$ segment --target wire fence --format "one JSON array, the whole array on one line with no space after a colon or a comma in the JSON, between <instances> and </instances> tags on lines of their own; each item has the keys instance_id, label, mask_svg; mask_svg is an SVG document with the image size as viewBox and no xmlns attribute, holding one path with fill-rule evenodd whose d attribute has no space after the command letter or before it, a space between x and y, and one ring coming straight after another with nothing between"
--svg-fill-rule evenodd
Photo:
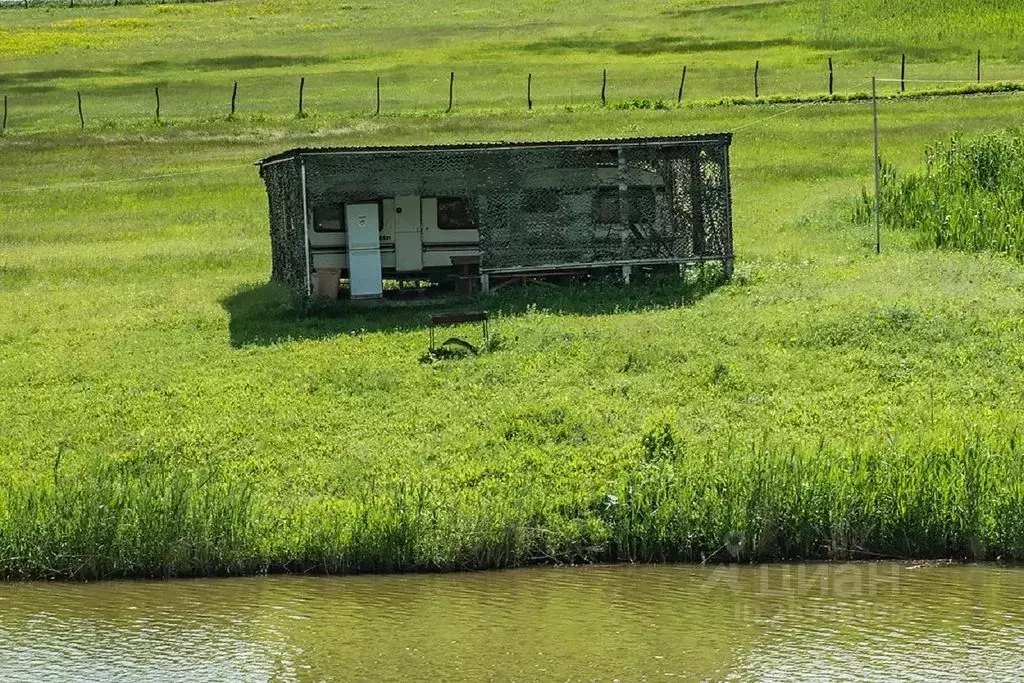
<instances>
[{"instance_id":1,"label":"wire fence","mask_svg":"<svg viewBox=\"0 0 1024 683\"><path fill-rule=\"evenodd\" d=\"M132 176L124 176L99 180L29 186L10 188L0 188L0 196L5 195L11 196L37 192L72 191L113 185L155 181L173 178L196 176L213 173L233 172L251 168L258 162L254 159L227 165L219 165L182 171L154 173ZM801 110L813 103L803 102L758 117L744 124L730 128L734 135L750 128L768 124ZM908 83L935 85L965 84L965 80L949 79L907 79ZM1005 124L994 122L982 132L995 132L1016 121L1007 120ZM888 134L886 127L890 123L884 113L881 119L881 127L883 148ZM870 84L872 79L867 79L851 86L846 90L853 90ZM878 83L900 83L900 79L875 78ZM881 233L875 235L877 251L882 251ZM881 168L881 160L876 154L872 165L877 168ZM1019 84L1019 90L1024 90L1024 84ZM898 136L898 129L894 134Z\"/></svg>"},{"instance_id":2,"label":"wire fence","mask_svg":"<svg viewBox=\"0 0 1024 683\"><path fill-rule=\"evenodd\" d=\"M816 78L808 69L770 70L770 65L759 59L752 65L747 93L735 91L743 85L742 73L733 70L726 82L715 72L682 65L672 83L669 67L637 78L625 69L615 74L604 68L587 78L581 69L560 75L557 69L516 74L509 70L495 74L477 66L441 74L388 72L380 75L364 72L329 73L319 66L307 76L297 72L303 64L301 56L287 61L277 73L231 79L231 70L240 68L241 58L226 57L199 61L192 81L175 82L160 78L160 69L172 69L174 64L138 65L132 73L117 65L106 69L65 70L51 74L29 72L0 74L0 92L4 91L0 119L0 133L57 131L71 128L104 130L147 121L166 124L176 121L208 122L241 119L258 122L271 117L445 115L476 111L532 111L537 108L591 109L595 108L668 110L681 107L727 104L803 104L871 99L864 70L872 65L862 65L839 74L845 84L838 88L837 66L832 57ZM879 78L877 82L894 85L882 97L914 97L1022 91L1024 84L1013 65L1002 63L990 70L998 80L985 79L979 50L971 78L951 78L949 63L921 65L918 72L908 75L906 56L899 56L899 78ZM625 87L639 94L622 98Z\"/></svg>"}]
</instances>

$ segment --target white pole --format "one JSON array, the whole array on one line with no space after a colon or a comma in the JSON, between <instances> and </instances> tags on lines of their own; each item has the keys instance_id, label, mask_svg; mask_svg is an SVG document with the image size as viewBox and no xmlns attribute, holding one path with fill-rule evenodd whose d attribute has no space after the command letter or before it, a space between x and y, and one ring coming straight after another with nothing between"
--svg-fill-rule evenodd
<instances>
[{"instance_id":1,"label":"white pole","mask_svg":"<svg viewBox=\"0 0 1024 683\"><path fill-rule=\"evenodd\" d=\"M875 188L874 199L874 214L876 233L876 254L880 254L880 206L879 202L880 188L879 134L877 101L876 78L872 77L872 97L873 119L874 141L874 156L873 154Z\"/></svg>"},{"instance_id":2,"label":"white pole","mask_svg":"<svg viewBox=\"0 0 1024 683\"><path fill-rule=\"evenodd\" d=\"M306 273L305 277L306 283L307 296L312 295L309 228L309 219L307 203L306 172L304 160L300 158L300 169L302 198L304 237L304 244Z\"/></svg>"}]
</instances>

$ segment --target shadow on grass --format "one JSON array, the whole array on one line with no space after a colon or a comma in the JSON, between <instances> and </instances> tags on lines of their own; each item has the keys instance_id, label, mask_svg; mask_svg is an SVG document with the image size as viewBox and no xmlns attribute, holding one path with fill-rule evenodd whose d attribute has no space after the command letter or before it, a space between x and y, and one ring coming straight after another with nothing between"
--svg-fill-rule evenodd
<instances>
[{"instance_id":1,"label":"shadow on grass","mask_svg":"<svg viewBox=\"0 0 1024 683\"><path fill-rule=\"evenodd\" d=\"M57 85L43 85L50 81L130 75L141 71L162 71L175 72L183 69L203 71L216 71L229 70L233 71L266 69L324 64L332 60L326 57L315 55L277 55L252 53L229 56L193 59L188 61L150 60L137 63L130 68L120 66L103 69L56 69L13 72L0 74L0 87L11 87L23 92L40 92L59 89ZM117 92L113 86L91 88L91 91ZM124 85L125 89L137 91L140 87L134 83Z\"/></svg>"},{"instance_id":2,"label":"shadow on grass","mask_svg":"<svg viewBox=\"0 0 1024 683\"><path fill-rule=\"evenodd\" d=\"M649 36L640 40L621 40L601 38L585 38L559 37L531 43L518 48L525 52L561 53L576 52L612 52L629 55L652 55L666 53L686 53L716 51L736 51L751 50L775 47L789 47L801 45L800 41L790 38L776 38L760 40L716 40L675 36Z\"/></svg>"},{"instance_id":3,"label":"shadow on grass","mask_svg":"<svg viewBox=\"0 0 1024 683\"><path fill-rule=\"evenodd\" d=\"M794 5L797 0L762 0L757 2L704 5L693 7L672 8L661 11L663 15L678 17L688 17L700 15L714 15L720 17L727 16L731 18L747 18L767 10Z\"/></svg>"},{"instance_id":4,"label":"shadow on grass","mask_svg":"<svg viewBox=\"0 0 1024 683\"><path fill-rule=\"evenodd\" d=\"M709 264L703 269L690 267L683 278L673 272L634 273L632 284L626 285L613 277L593 278L565 284L530 283L510 285L488 294L458 295L430 290L418 296L405 293L401 296L369 301L305 301L280 284L274 282L241 288L220 302L229 315L230 344L236 348L254 345L271 345L287 341L329 338L339 334L382 331L403 332L427 330L429 313L486 310L494 316L517 316L533 310L570 315L599 315L691 305L724 283L720 264Z\"/></svg>"},{"instance_id":5,"label":"shadow on grass","mask_svg":"<svg viewBox=\"0 0 1024 683\"><path fill-rule=\"evenodd\" d=\"M664 54L688 54L708 52L727 52L750 51L787 47L818 50L850 50L855 59L864 60L896 59L904 51L910 59L936 61L953 56L958 48L920 46L906 47L879 40L801 39L790 37L780 37L760 39L715 39L674 35L650 35L638 40L626 40L598 37L558 37L530 43L517 48L523 52L553 54L614 52L618 54L645 56Z\"/></svg>"}]
</instances>

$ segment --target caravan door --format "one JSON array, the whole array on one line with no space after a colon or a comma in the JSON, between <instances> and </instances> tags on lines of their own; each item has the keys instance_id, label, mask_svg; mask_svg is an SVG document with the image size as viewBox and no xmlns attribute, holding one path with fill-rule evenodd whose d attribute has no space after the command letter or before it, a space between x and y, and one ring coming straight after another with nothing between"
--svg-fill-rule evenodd
<instances>
[{"instance_id":1,"label":"caravan door","mask_svg":"<svg viewBox=\"0 0 1024 683\"><path fill-rule=\"evenodd\" d=\"M396 272L420 272L423 268L422 225L421 216L421 204L419 196L400 196L395 198L394 204L395 218L395 238Z\"/></svg>"},{"instance_id":2,"label":"caravan door","mask_svg":"<svg viewBox=\"0 0 1024 683\"><path fill-rule=\"evenodd\" d=\"M348 266L351 298L380 298L382 294L382 270L380 250L379 223L379 203L374 203L345 205L345 225L347 236Z\"/></svg>"}]
</instances>

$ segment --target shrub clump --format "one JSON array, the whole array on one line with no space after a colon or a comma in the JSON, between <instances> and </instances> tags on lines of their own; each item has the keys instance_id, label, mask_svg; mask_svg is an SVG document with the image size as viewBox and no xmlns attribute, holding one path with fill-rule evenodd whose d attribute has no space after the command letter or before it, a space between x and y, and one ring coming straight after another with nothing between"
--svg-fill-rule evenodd
<instances>
[{"instance_id":1,"label":"shrub clump","mask_svg":"<svg viewBox=\"0 0 1024 683\"><path fill-rule=\"evenodd\" d=\"M888 165L883 166L880 199L881 217L887 227L915 232L924 246L972 251L989 251L1008 255L1024 261L1024 134L1016 129L969 139L956 135L947 143L936 144L926 150L924 171L900 176ZM856 219L867 220L872 214L873 198L865 191L856 212Z\"/></svg>"}]
</instances>

